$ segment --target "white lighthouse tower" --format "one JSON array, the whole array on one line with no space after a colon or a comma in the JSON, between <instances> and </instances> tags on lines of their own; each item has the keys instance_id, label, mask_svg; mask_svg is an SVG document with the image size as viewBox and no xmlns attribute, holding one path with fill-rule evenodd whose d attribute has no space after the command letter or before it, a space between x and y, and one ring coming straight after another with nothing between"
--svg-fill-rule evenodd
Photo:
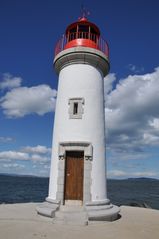
<instances>
[{"instance_id":1,"label":"white lighthouse tower","mask_svg":"<svg viewBox=\"0 0 159 239\"><path fill-rule=\"evenodd\" d=\"M117 218L119 210L117 206L112 205L107 197L106 172L106 158L105 125L104 100L104 93L103 80L109 71L109 66L108 45L101 37L99 28L94 24L90 22L84 17L68 26L63 36L57 44L55 50L54 67L59 77L53 136L52 154L50 174L49 193L45 203L37 208L38 212L43 215L57 218L59 212L67 208L67 212L73 208L81 208L87 216L87 220L113 220Z\"/></svg>"}]
</instances>

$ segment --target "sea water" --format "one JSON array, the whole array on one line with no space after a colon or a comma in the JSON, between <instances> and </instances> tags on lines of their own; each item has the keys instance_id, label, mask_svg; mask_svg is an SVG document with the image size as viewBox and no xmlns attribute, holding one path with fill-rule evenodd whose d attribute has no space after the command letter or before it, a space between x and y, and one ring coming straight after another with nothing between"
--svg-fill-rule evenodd
<instances>
[{"instance_id":1,"label":"sea water","mask_svg":"<svg viewBox=\"0 0 159 239\"><path fill-rule=\"evenodd\" d=\"M135 203L141 205L144 203L150 207L155 209L159 209L159 180L143 178L133 179L116 180L108 179L107 181L108 197L113 204L119 205L131 205ZM25 176L18 176L0 175L0 203L15 203L38 202L43 202L48 195L48 189L49 179L45 178Z\"/></svg>"}]
</instances>

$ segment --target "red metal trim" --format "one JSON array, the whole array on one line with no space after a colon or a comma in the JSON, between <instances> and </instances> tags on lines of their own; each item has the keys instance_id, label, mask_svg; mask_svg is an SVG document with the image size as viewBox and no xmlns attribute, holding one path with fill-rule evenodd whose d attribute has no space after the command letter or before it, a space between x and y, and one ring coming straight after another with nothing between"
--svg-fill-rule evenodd
<instances>
[{"instance_id":1,"label":"red metal trim","mask_svg":"<svg viewBox=\"0 0 159 239\"><path fill-rule=\"evenodd\" d=\"M65 45L64 49L67 49L72 47L81 46L86 46L92 48L98 49L97 45L94 41L87 39L83 39L81 38L79 39L80 38L73 40L69 42Z\"/></svg>"},{"instance_id":2,"label":"red metal trim","mask_svg":"<svg viewBox=\"0 0 159 239\"><path fill-rule=\"evenodd\" d=\"M78 46L88 47L100 50L101 51L108 57L109 57L109 48L107 43L101 36L87 32L76 32L72 33L68 33L67 35L63 35L61 39L57 42L55 49L55 56L62 51L66 49Z\"/></svg>"}]
</instances>

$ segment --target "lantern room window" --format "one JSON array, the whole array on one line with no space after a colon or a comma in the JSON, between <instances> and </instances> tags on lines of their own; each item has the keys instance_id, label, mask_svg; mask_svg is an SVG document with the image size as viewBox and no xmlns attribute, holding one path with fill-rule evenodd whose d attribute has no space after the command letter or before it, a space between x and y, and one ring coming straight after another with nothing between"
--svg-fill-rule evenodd
<instances>
[{"instance_id":1,"label":"lantern room window","mask_svg":"<svg viewBox=\"0 0 159 239\"><path fill-rule=\"evenodd\" d=\"M70 29L70 33L76 33L77 29L75 26L74 28Z\"/></svg>"},{"instance_id":2,"label":"lantern room window","mask_svg":"<svg viewBox=\"0 0 159 239\"><path fill-rule=\"evenodd\" d=\"M69 42L76 39L90 39L90 40L95 42L96 44L100 34L96 29L96 28L87 22L85 23L87 24L79 23L76 25L74 25L67 30L67 41Z\"/></svg>"},{"instance_id":3,"label":"lantern room window","mask_svg":"<svg viewBox=\"0 0 159 239\"><path fill-rule=\"evenodd\" d=\"M81 32L87 32L88 34L89 30L89 26L87 25L79 25L78 27L78 31Z\"/></svg>"}]
</instances>

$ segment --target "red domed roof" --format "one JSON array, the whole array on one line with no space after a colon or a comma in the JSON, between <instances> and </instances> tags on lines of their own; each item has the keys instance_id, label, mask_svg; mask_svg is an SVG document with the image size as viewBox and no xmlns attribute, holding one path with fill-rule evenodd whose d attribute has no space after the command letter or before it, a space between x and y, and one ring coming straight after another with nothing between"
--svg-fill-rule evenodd
<instances>
[{"instance_id":1,"label":"red domed roof","mask_svg":"<svg viewBox=\"0 0 159 239\"><path fill-rule=\"evenodd\" d=\"M81 25L90 26L95 33L99 35L100 35L100 31L98 27L93 23L89 22L87 18L86 17L82 17L78 19L78 21L71 24L67 27L65 32L66 34L72 29L76 27Z\"/></svg>"}]
</instances>

